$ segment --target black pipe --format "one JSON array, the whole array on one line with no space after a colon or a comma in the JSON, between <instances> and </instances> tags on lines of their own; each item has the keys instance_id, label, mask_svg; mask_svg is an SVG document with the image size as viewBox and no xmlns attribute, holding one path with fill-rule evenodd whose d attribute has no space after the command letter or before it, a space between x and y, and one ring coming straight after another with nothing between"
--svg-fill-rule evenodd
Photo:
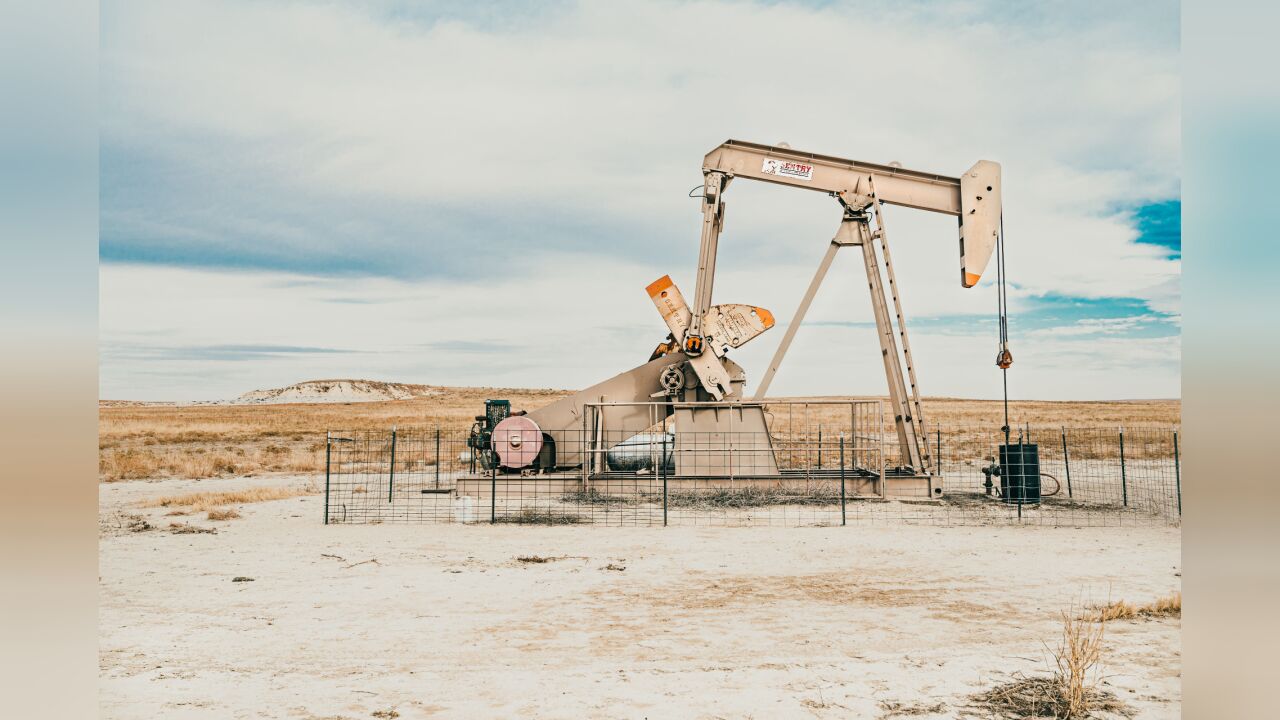
<instances>
[{"instance_id":1,"label":"black pipe","mask_svg":"<svg viewBox=\"0 0 1280 720\"><path fill-rule=\"evenodd\" d=\"M1069 455L1067 441L1065 431L1065 427L1061 429L1062 435L1062 443L1064 455L1064 459L1068 496L1070 499L1072 496L1072 487L1069 463Z\"/></svg>"},{"instance_id":2,"label":"black pipe","mask_svg":"<svg viewBox=\"0 0 1280 720\"><path fill-rule=\"evenodd\" d=\"M391 438L390 458L389 481L387 502L391 504L394 482L395 459L397 440L397 429L393 427Z\"/></svg>"},{"instance_id":3,"label":"black pipe","mask_svg":"<svg viewBox=\"0 0 1280 720\"><path fill-rule=\"evenodd\" d=\"M1120 459L1122 475L1122 495L1124 507L1128 507L1127 488L1127 478L1125 452L1124 437L1123 428L1120 428L1119 435L1119 439Z\"/></svg>"},{"instance_id":4,"label":"black pipe","mask_svg":"<svg viewBox=\"0 0 1280 720\"><path fill-rule=\"evenodd\" d=\"M847 525L846 498L845 448L845 440L843 434L840 437L840 486L841 490L840 494L842 526Z\"/></svg>"},{"instance_id":5,"label":"black pipe","mask_svg":"<svg viewBox=\"0 0 1280 720\"><path fill-rule=\"evenodd\" d=\"M330 470L331 452L331 440L328 434L326 436L326 454L325 477L324 523L325 525L329 524L330 481L331 474Z\"/></svg>"}]
</instances>

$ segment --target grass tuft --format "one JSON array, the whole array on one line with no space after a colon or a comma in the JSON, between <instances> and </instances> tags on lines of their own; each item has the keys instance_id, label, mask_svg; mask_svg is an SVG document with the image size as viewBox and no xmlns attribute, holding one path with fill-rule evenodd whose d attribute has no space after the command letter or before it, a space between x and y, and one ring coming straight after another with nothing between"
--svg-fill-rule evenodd
<instances>
[{"instance_id":1,"label":"grass tuft","mask_svg":"<svg viewBox=\"0 0 1280 720\"><path fill-rule=\"evenodd\" d=\"M510 515L499 515L494 521L499 524L563 525L578 524L583 520L579 515L563 513L549 510L526 509L518 514Z\"/></svg>"},{"instance_id":2,"label":"grass tuft","mask_svg":"<svg viewBox=\"0 0 1280 720\"><path fill-rule=\"evenodd\" d=\"M240 512L232 508L227 509L210 509L207 515L207 519L211 521L223 521L241 518Z\"/></svg>"},{"instance_id":3,"label":"grass tuft","mask_svg":"<svg viewBox=\"0 0 1280 720\"><path fill-rule=\"evenodd\" d=\"M1085 705L1090 709L1084 714L1069 715L1070 702L1065 687L1057 676L1037 676L1033 677L1016 677L1011 681L975 695L970 698L978 706L994 717L1013 719L1034 718L1056 718L1062 720L1078 720L1089 717L1096 711L1114 713L1128 718L1130 711L1112 693L1094 688L1085 689L1083 696Z\"/></svg>"},{"instance_id":4,"label":"grass tuft","mask_svg":"<svg viewBox=\"0 0 1280 720\"><path fill-rule=\"evenodd\" d=\"M1011 718L1057 718L1063 720L1078 720L1095 716L1097 712L1113 713L1127 717L1132 713L1115 695L1099 687L1098 669L1101 661L1106 621L1077 615L1074 611L1062 612L1062 635L1058 645L1050 651L1053 659L1053 675L1028 677L1019 675L1012 680L970 697L973 702L996 717Z\"/></svg>"},{"instance_id":5,"label":"grass tuft","mask_svg":"<svg viewBox=\"0 0 1280 720\"><path fill-rule=\"evenodd\" d=\"M170 532L174 534L216 534L216 529L180 523L170 523L169 528Z\"/></svg>"},{"instance_id":6,"label":"grass tuft","mask_svg":"<svg viewBox=\"0 0 1280 720\"><path fill-rule=\"evenodd\" d=\"M1054 680L1060 688L1061 701L1057 709L1064 718L1082 718L1089 716L1091 707L1097 701L1096 668L1101 658L1102 646L1106 624L1105 620L1095 623L1076 616L1070 612L1062 612L1063 634L1058 646L1053 655L1057 670Z\"/></svg>"},{"instance_id":7,"label":"grass tuft","mask_svg":"<svg viewBox=\"0 0 1280 720\"><path fill-rule=\"evenodd\" d=\"M1181 617L1181 592L1176 592L1168 596L1160 598L1144 605L1135 605L1122 600L1090 608L1083 617L1084 620L1104 622L1115 620L1124 620L1142 618Z\"/></svg>"}]
</instances>

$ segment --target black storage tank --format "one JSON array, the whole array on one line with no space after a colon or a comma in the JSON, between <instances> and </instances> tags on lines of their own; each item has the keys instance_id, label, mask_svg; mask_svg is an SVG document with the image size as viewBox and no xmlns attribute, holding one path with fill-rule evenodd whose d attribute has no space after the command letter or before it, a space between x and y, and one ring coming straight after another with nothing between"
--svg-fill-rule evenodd
<instances>
[{"instance_id":1,"label":"black storage tank","mask_svg":"<svg viewBox=\"0 0 1280 720\"><path fill-rule=\"evenodd\" d=\"M1003 501L1007 503L1030 504L1038 504L1041 500L1040 470L1037 444L1025 443L1021 442L1015 445L1002 445L999 450L999 456L1001 472L1001 492Z\"/></svg>"}]
</instances>

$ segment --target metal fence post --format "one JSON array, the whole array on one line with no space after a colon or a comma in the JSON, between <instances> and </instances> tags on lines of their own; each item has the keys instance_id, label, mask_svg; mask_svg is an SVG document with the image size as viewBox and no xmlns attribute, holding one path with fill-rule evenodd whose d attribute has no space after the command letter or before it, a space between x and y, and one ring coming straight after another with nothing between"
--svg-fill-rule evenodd
<instances>
[{"instance_id":1,"label":"metal fence post","mask_svg":"<svg viewBox=\"0 0 1280 720\"><path fill-rule=\"evenodd\" d=\"M1068 495L1069 499L1073 496L1069 460L1069 454L1065 429L1064 425L1061 430L1062 444L1064 456L1065 473L1067 486Z\"/></svg>"},{"instance_id":2,"label":"metal fence post","mask_svg":"<svg viewBox=\"0 0 1280 720\"><path fill-rule=\"evenodd\" d=\"M936 444L937 452L935 458L935 473L938 475L942 475L942 464L941 441L941 432L940 427L936 429ZM927 435L926 437L926 443L927 441Z\"/></svg>"},{"instance_id":3,"label":"metal fence post","mask_svg":"<svg viewBox=\"0 0 1280 720\"><path fill-rule=\"evenodd\" d=\"M1122 495L1124 507L1128 507L1127 486L1127 476L1126 467L1125 448L1123 426L1119 430L1119 440L1120 460L1122 475Z\"/></svg>"},{"instance_id":4,"label":"metal fence post","mask_svg":"<svg viewBox=\"0 0 1280 720\"><path fill-rule=\"evenodd\" d=\"M1173 430L1173 445L1175 465L1175 478L1176 488L1177 506L1179 517L1182 513L1181 489L1180 484L1180 460L1178 436L1177 430Z\"/></svg>"},{"instance_id":5,"label":"metal fence post","mask_svg":"<svg viewBox=\"0 0 1280 720\"><path fill-rule=\"evenodd\" d=\"M329 524L330 481L331 473L330 467L331 459L331 433L326 431L325 481L324 518L324 525Z\"/></svg>"},{"instance_id":6,"label":"metal fence post","mask_svg":"<svg viewBox=\"0 0 1280 720\"><path fill-rule=\"evenodd\" d=\"M395 459L397 440L397 428L393 425L391 436L390 461L389 476L388 493L387 502L391 504L394 484Z\"/></svg>"},{"instance_id":7,"label":"metal fence post","mask_svg":"<svg viewBox=\"0 0 1280 720\"><path fill-rule=\"evenodd\" d=\"M496 480L498 465L496 454L493 460L493 466L491 470L491 516L490 520L491 524L496 524Z\"/></svg>"},{"instance_id":8,"label":"metal fence post","mask_svg":"<svg viewBox=\"0 0 1280 720\"><path fill-rule=\"evenodd\" d=\"M822 466L823 434L821 425L819 425L818 432L817 466L817 469L821 470Z\"/></svg>"},{"instance_id":9,"label":"metal fence post","mask_svg":"<svg viewBox=\"0 0 1280 720\"><path fill-rule=\"evenodd\" d=\"M435 431L435 488L438 489L440 482L440 430L438 425Z\"/></svg>"},{"instance_id":10,"label":"metal fence post","mask_svg":"<svg viewBox=\"0 0 1280 720\"><path fill-rule=\"evenodd\" d=\"M843 433L841 433L839 445L840 451L840 493L842 526L847 525L846 496L845 450L845 441Z\"/></svg>"},{"instance_id":11,"label":"metal fence post","mask_svg":"<svg viewBox=\"0 0 1280 720\"><path fill-rule=\"evenodd\" d=\"M660 460L662 483L662 498L663 520L663 527L667 526L668 522L668 483L667 460L668 456L667 451L667 434L664 427L663 431L662 448L662 452Z\"/></svg>"}]
</instances>

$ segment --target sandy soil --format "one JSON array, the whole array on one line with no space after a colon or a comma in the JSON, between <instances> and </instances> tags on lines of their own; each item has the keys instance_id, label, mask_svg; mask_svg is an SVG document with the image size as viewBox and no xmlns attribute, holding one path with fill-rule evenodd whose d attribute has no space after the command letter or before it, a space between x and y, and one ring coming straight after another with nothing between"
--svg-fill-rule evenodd
<instances>
[{"instance_id":1,"label":"sandy soil","mask_svg":"<svg viewBox=\"0 0 1280 720\"><path fill-rule=\"evenodd\" d=\"M308 483L309 478L268 477L119 483L101 485L100 699L103 718L365 718L486 717L607 718L954 717L975 713L965 698L1016 673L1042 673L1059 632L1059 612L1075 603L1121 599L1143 603L1181 588L1180 534L1176 528L1102 528L867 526L840 528L637 528L418 525L322 526L319 495L241 506L242 519L216 523L134 506L149 497L192 491ZM1111 689L1145 718L1176 718L1180 712L1180 620L1119 621L1108 626L1105 675ZM174 519L217 529L216 534L173 534L165 528ZM156 529L135 532L126 527L128 514L143 515ZM519 562L521 556L557 558L543 563Z\"/></svg>"}]
</instances>

